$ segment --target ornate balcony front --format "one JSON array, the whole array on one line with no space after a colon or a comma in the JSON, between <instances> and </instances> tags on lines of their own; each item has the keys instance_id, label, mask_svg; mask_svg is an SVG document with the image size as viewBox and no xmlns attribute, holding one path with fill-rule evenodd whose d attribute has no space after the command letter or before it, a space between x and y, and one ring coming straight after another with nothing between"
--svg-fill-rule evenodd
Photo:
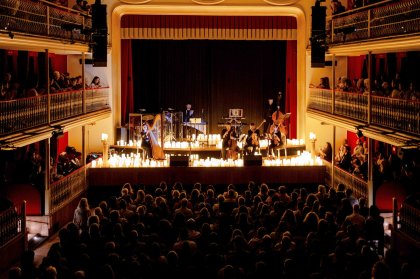
<instances>
[{"instance_id":1,"label":"ornate balcony front","mask_svg":"<svg viewBox=\"0 0 420 279\"><path fill-rule=\"evenodd\" d=\"M0 33L8 34L11 39L17 34L21 34L25 36L40 37L61 41L67 41L72 43L76 42L86 44L90 42L90 31L92 27L92 23L91 16L62 6L56 5L44 0L35 1L25 0L2 0L0 3Z\"/></svg>"},{"instance_id":2,"label":"ornate balcony front","mask_svg":"<svg viewBox=\"0 0 420 279\"><path fill-rule=\"evenodd\" d=\"M361 122L367 125L373 125L416 136L420 136L420 101L390 98L371 95L371 108L369 108L368 101L369 96L364 94L358 93L340 91L336 91L317 88L310 88L309 95L308 110L318 111L330 114L336 116L340 116ZM368 117L369 109L371 109L371 119L369 124Z\"/></svg>"},{"instance_id":3,"label":"ornate balcony front","mask_svg":"<svg viewBox=\"0 0 420 279\"><path fill-rule=\"evenodd\" d=\"M327 27L327 41L330 47L334 47L345 44L382 39L393 39L397 37L402 37L419 35L420 31L420 0L414 0L392 1L390 0L379 3L348 11L332 16L328 22Z\"/></svg>"},{"instance_id":4,"label":"ornate balcony front","mask_svg":"<svg viewBox=\"0 0 420 279\"><path fill-rule=\"evenodd\" d=\"M74 117L101 110L110 109L109 100L110 88L103 88L99 89L95 89L79 90L56 93L36 97L16 99L8 101L0 101L0 137L10 134L39 127L45 126L49 124L54 125L54 123ZM48 110L48 103L50 103L50 107ZM51 113L49 118L48 113ZM47 121L50 118L50 123ZM85 113L83 108L85 106ZM49 97L50 101L48 102Z\"/></svg>"}]
</instances>

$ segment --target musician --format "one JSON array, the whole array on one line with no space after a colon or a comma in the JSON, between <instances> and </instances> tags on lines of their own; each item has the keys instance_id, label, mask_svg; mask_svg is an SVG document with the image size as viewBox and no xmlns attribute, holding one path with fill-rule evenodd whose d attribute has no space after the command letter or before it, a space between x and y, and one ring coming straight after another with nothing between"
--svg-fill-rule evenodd
<instances>
[{"instance_id":1,"label":"musician","mask_svg":"<svg viewBox=\"0 0 420 279\"><path fill-rule=\"evenodd\" d=\"M256 129L255 123L250 123L250 127L247 133L246 139L245 140L245 144L243 148L244 154L247 155L253 155L255 152L257 147L258 149L259 147L259 141L260 133L259 129Z\"/></svg>"},{"instance_id":2,"label":"musician","mask_svg":"<svg viewBox=\"0 0 420 279\"><path fill-rule=\"evenodd\" d=\"M270 126L273 124L272 115L276 110L276 109L273 103L273 99L268 99L266 107L264 111L264 118L266 121L264 124L264 128L263 132L268 134L269 132Z\"/></svg>"},{"instance_id":3,"label":"musician","mask_svg":"<svg viewBox=\"0 0 420 279\"><path fill-rule=\"evenodd\" d=\"M152 157L152 150L150 134L151 130L150 132L149 126L147 122L144 122L142 128L142 130L140 134L142 139L141 146L145 155L144 159L145 158L147 158L151 159Z\"/></svg>"},{"instance_id":4,"label":"musician","mask_svg":"<svg viewBox=\"0 0 420 279\"><path fill-rule=\"evenodd\" d=\"M274 125L273 123L272 128L272 132L270 135L270 143L268 149L268 157L273 156L271 157L276 157L275 153L275 149L276 150L280 148L284 145L286 140L286 136L280 132L281 128L280 125Z\"/></svg>"},{"instance_id":5,"label":"musician","mask_svg":"<svg viewBox=\"0 0 420 279\"><path fill-rule=\"evenodd\" d=\"M189 122L191 117L192 118L193 118L194 112L194 110L192 110L192 105L189 103L187 103L186 106L186 110L184 111L183 122Z\"/></svg>"},{"instance_id":6,"label":"musician","mask_svg":"<svg viewBox=\"0 0 420 279\"><path fill-rule=\"evenodd\" d=\"M224 160L228 159L228 153L237 152L239 152L239 148L236 144L236 139L237 139L235 130L233 126L229 123L226 123L225 128L222 129L221 134L222 144L221 155Z\"/></svg>"}]
</instances>

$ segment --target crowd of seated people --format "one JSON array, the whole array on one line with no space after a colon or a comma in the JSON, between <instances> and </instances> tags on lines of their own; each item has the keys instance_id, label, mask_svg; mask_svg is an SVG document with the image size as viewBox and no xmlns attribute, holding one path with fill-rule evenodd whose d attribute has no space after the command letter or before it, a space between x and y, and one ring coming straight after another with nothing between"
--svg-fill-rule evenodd
<instances>
[{"instance_id":1,"label":"crowd of seated people","mask_svg":"<svg viewBox=\"0 0 420 279\"><path fill-rule=\"evenodd\" d=\"M68 73L61 73L58 71L54 71L53 74L51 81L50 88L51 88L51 92L59 92L75 90L81 90L83 87L83 83L82 76L70 77ZM96 75L92 80L90 84L86 84L84 88L90 89L101 88L102 86L100 82L100 78Z\"/></svg>"},{"instance_id":2,"label":"crowd of seated people","mask_svg":"<svg viewBox=\"0 0 420 279\"><path fill-rule=\"evenodd\" d=\"M74 220L59 231L59 242L53 244L39 267L30 266L31 278L49 278L52 271L57 278L397 278L401 275L406 276L410 266L398 257L397 251L390 249L383 253L384 221L375 205L368 208L364 198L356 199L350 190L341 184L335 189L320 185L317 192L310 193L304 188L289 189L285 186L271 188L265 184L257 185L251 181L242 193L232 184L220 191L211 185L205 187L198 182L188 192L179 181L170 187L163 181L159 186L134 189L127 183L123 186L119 195L110 197L91 208L87 199L83 197L74 213ZM24 267L20 267L20 272L27 272Z\"/></svg>"},{"instance_id":3,"label":"crowd of seated people","mask_svg":"<svg viewBox=\"0 0 420 279\"><path fill-rule=\"evenodd\" d=\"M57 161L56 171L57 175L62 176L68 175L69 174L80 167L81 165L81 152L78 152L75 148L71 146L67 146L64 152L60 153L58 157L58 163Z\"/></svg>"},{"instance_id":4,"label":"crowd of seated people","mask_svg":"<svg viewBox=\"0 0 420 279\"><path fill-rule=\"evenodd\" d=\"M0 85L0 101L7 101L22 98L37 97L46 94L46 90L40 84L37 76L30 77L25 86L23 86L13 78L10 73L4 73ZM61 73L58 71L54 71L50 81L50 89L51 93L64 92L64 91L81 90L83 87L83 82L81 74L71 78L69 73ZM103 87L99 77L95 75L90 84L86 84L84 88L91 89L95 89Z\"/></svg>"},{"instance_id":5,"label":"crowd of seated people","mask_svg":"<svg viewBox=\"0 0 420 279\"><path fill-rule=\"evenodd\" d=\"M394 79L389 79L382 76L375 78L372 87L372 94L378 96L391 98L396 99L400 99L409 100L413 101L420 100L420 90L416 86L415 82L411 81L402 81L397 73ZM370 85L369 79L365 78L357 78L353 80L346 77L339 77L336 86L336 90L347 92L358 93L366 95L369 93Z\"/></svg>"}]
</instances>

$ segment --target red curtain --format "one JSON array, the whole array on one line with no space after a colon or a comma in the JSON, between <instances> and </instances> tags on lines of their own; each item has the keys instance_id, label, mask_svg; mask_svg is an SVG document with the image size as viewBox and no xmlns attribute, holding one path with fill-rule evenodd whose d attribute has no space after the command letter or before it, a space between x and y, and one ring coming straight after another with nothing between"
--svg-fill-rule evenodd
<instances>
[{"instance_id":1,"label":"red curtain","mask_svg":"<svg viewBox=\"0 0 420 279\"><path fill-rule=\"evenodd\" d=\"M361 78L362 76L363 65L365 58L365 56L356 56L352 57L348 57L347 68L347 77L352 80ZM366 78L368 77L364 77L362 78Z\"/></svg>"},{"instance_id":2,"label":"red curtain","mask_svg":"<svg viewBox=\"0 0 420 279\"><path fill-rule=\"evenodd\" d=\"M134 100L133 91L132 68L132 45L131 40L121 40L121 126L129 122L129 113L134 112Z\"/></svg>"},{"instance_id":3,"label":"red curtain","mask_svg":"<svg viewBox=\"0 0 420 279\"><path fill-rule=\"evenodd\" d=\"M297 134L296 132L297 130L297 40L287 40L286 59L286 95L286 109L285 113L290 112L291 114L289 121L289 133L288 138L296 138Z\"/></svg>"}]
</instances>

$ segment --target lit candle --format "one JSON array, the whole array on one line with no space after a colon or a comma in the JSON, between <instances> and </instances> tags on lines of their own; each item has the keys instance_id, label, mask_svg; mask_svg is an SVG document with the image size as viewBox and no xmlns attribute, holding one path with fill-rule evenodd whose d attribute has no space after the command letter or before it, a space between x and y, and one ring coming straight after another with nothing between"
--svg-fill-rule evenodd
<instances>
[{"instance_id":1,"label":"lit candle","mask_svg":"<svg viewBox=\"0 0 420 279\"><path fill-rule=\"evenodd\" d=\"M311 132L310 133L309 138L312 140L316 140L316 136L315 133Z\"/></svg>"}]
</instances>

